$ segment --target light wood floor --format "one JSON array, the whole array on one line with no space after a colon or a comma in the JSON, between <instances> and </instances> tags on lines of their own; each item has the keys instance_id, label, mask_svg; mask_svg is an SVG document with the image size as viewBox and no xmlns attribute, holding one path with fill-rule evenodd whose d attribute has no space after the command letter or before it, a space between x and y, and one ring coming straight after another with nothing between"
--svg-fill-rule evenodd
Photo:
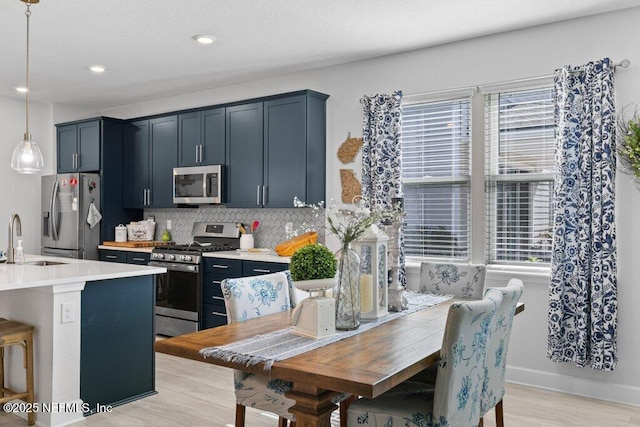
<instances>
[{"instance_id":1,"label":"light wood floor","mask_svg":"<svg viewBox=\"0 0 640 427\"><path fill-rule=\"evenodd\" d=\"M96 414L88 417L76 426L105 426L199 426L222 427L233 426L235 403L232 387L232 375L230 370L212 365L173 357L157 353L156 364L156 388L159 394L112 409L111 413ZM504 401L505 423L507 427L575 427L602 426L611 427L640 426L640 408L616 404L521 386L507 384L507 391ZM277 419L248 408L246 427L277 427ZM18 426L27 424L15 414L0 413L0 426ZM495 427L494 414L492 410L485 418L485 427ZM337 417L332 424L338 426Z\"/></svg>"}]
</instances>

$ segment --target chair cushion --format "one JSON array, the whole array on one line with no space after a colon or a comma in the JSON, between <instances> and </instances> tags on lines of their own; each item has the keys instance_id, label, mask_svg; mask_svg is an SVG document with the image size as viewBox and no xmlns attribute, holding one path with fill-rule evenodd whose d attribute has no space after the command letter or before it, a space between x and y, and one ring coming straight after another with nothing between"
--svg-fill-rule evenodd
<instances>
[{"instance_id":1,"label":"chair cushion","mask_svg":"<svg viewBox=\"0 0 640 427\"><path fill-rule=\"evenodd\" d=\"M418 382L407 381L399 385L380 396L374 399L363 398L359 399L350 405L348 411L348 426L370 425L377 426L434 426L439 424L434 423L432 411L434 389Z\"/></svg>"},{"instance_id":2,"label":"chair cushion","mask_svg":"<svg viewBox=\"0 0 640 427\"><path fill-rule=\"evenodd\" d=\"M486 272L485 265L468 265L445 263L421 262L420 283L420 292L425 293L451 294L455 296L473 299L481 299L483 291Z\"/></svg>"},{"instance_id":3,"label":"chair cushion","mask_svg":"<svg viewBox=\"0 0 640 427\"><path fill-rule=\"evenodd\" d=\"M265 315L291 309L290 287L293 287L289 271L285 271L266 275L222 280L221 286L225 301L228 319L228 323L243 321Z\"/></svg>"},{"instance_id":4,"label":"chair cushion","mask_svg":"<svg viewBox=\"0 0 640 427\"><path fill-rule=\"evenodd\" d=\"M292 382L259 375L249 374L242 371L234 370L234 382L236 398L236 403L248 407L256 408L274 413L281 417L291 420L295 419L293 415L287 410L294 405L295 401L284 396L284 393L292 389Z\"/></svg>"}]
</instances>

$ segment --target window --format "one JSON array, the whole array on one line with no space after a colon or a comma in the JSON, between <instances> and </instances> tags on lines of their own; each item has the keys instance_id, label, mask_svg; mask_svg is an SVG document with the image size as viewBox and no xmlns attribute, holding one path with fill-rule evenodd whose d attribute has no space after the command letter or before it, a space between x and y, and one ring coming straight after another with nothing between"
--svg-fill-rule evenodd
<instances>
[{"instance_id":1,"label":"window","mask_svg":"<svg viewBox=\"0 0 640 427\"><path fill-rule=\"evenodd\" d=\"M487 184L486 199L487 263L517 263L538 262L549 263L551 259L552 209L554 154L554 118L553 89L546 88L531 90L494 93L485 95L485 124L486 172Z\"/></svg>"},{"instance_id":2,"label":"window","mask_svg":"<svg viewBox=\"0 0 640 427\"><path fill-rule=\"evenodd\" d=\"M402 158L404 200L406 213L405 242L405 252L407 256L468 259L470 250L470 227L469 220L470 198L470 151L471 97L459 98L461 99L403 105L402 122Z\"/></svg>"},{"instance_id":3,"label":"window","mask_svg":"<svg viewBox=\"0 0 640 427\"><path fill-rule=\"evenodd\" d=\"M554 164L554 127L553 92L551 87L523 90L501 90L434 101L424 100L412 101L416 98L408 95L403 102L402 133L402 161L406 217L405 236L405 254L410 257L427 258L442 258L455 260L507 264L549 263L551 253L553 172ZM472 159L471 134L476 134L474 154L484 158ZM473 110L479 119L472 121ZM472 223L478 232L471 233ZM471 173L473 163L477 172Z\"/></svg>"}]
</instances>

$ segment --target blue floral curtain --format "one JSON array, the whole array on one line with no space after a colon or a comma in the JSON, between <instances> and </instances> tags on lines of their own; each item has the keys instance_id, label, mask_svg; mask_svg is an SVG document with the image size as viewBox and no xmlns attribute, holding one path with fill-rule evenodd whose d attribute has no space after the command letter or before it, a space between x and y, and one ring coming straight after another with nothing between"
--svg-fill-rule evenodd
<instances>
[{"instance_id":1,"label":"blue floral curtain","mask_svg":"<svg viewBox=\"0 0 640 427\"><path fill-rule=\"evenodd\" d=\"M392 94L378 94L370 96L364 96L361 100L363 107L362 185L363 197L369 201L372 206L388 206L392 204L392 199L403 197L401 167L401 105L402 91L397 91ZM400 266L399 273L399 280L402 285L406 285L406 274L404 258L404 237L401 228L400 235L401 245L399 259Z\"/></svg>"},{"instance_id":2,"label":"blue floral curtain","mask_svg":"<svg viewBox=\"0 0 640 427\"><path fill-rule=\"evenodd\" d=\"M571 362L580 367L588 366L601 370L613 370L616 364L617 306L615 201L615 141L614 67L609 58L574 68L567 66L555 73L556 161L557 174L554 191L554 224L552 270L549 293L548 358L555 362Z\"/></svg>"}]
</instances>

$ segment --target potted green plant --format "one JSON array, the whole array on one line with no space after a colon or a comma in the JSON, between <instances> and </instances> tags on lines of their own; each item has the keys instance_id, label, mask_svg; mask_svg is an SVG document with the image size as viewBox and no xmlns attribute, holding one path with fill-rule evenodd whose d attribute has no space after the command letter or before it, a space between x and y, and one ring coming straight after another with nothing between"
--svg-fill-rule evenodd
<instances>
[{"instance_id":1,"label":"potted green plant","mask_svg":"<svg viewBox=\"0 0 640 427\"><path fill-rule=\"evenodd\" d=\"M292 256L289 268L296 288L303 290L318 290L327 289L334 286L337 282L336 276L337 262L335 255L325 246L318 243L306 245L297 250Z\"/></svg>"}]
</instances>

